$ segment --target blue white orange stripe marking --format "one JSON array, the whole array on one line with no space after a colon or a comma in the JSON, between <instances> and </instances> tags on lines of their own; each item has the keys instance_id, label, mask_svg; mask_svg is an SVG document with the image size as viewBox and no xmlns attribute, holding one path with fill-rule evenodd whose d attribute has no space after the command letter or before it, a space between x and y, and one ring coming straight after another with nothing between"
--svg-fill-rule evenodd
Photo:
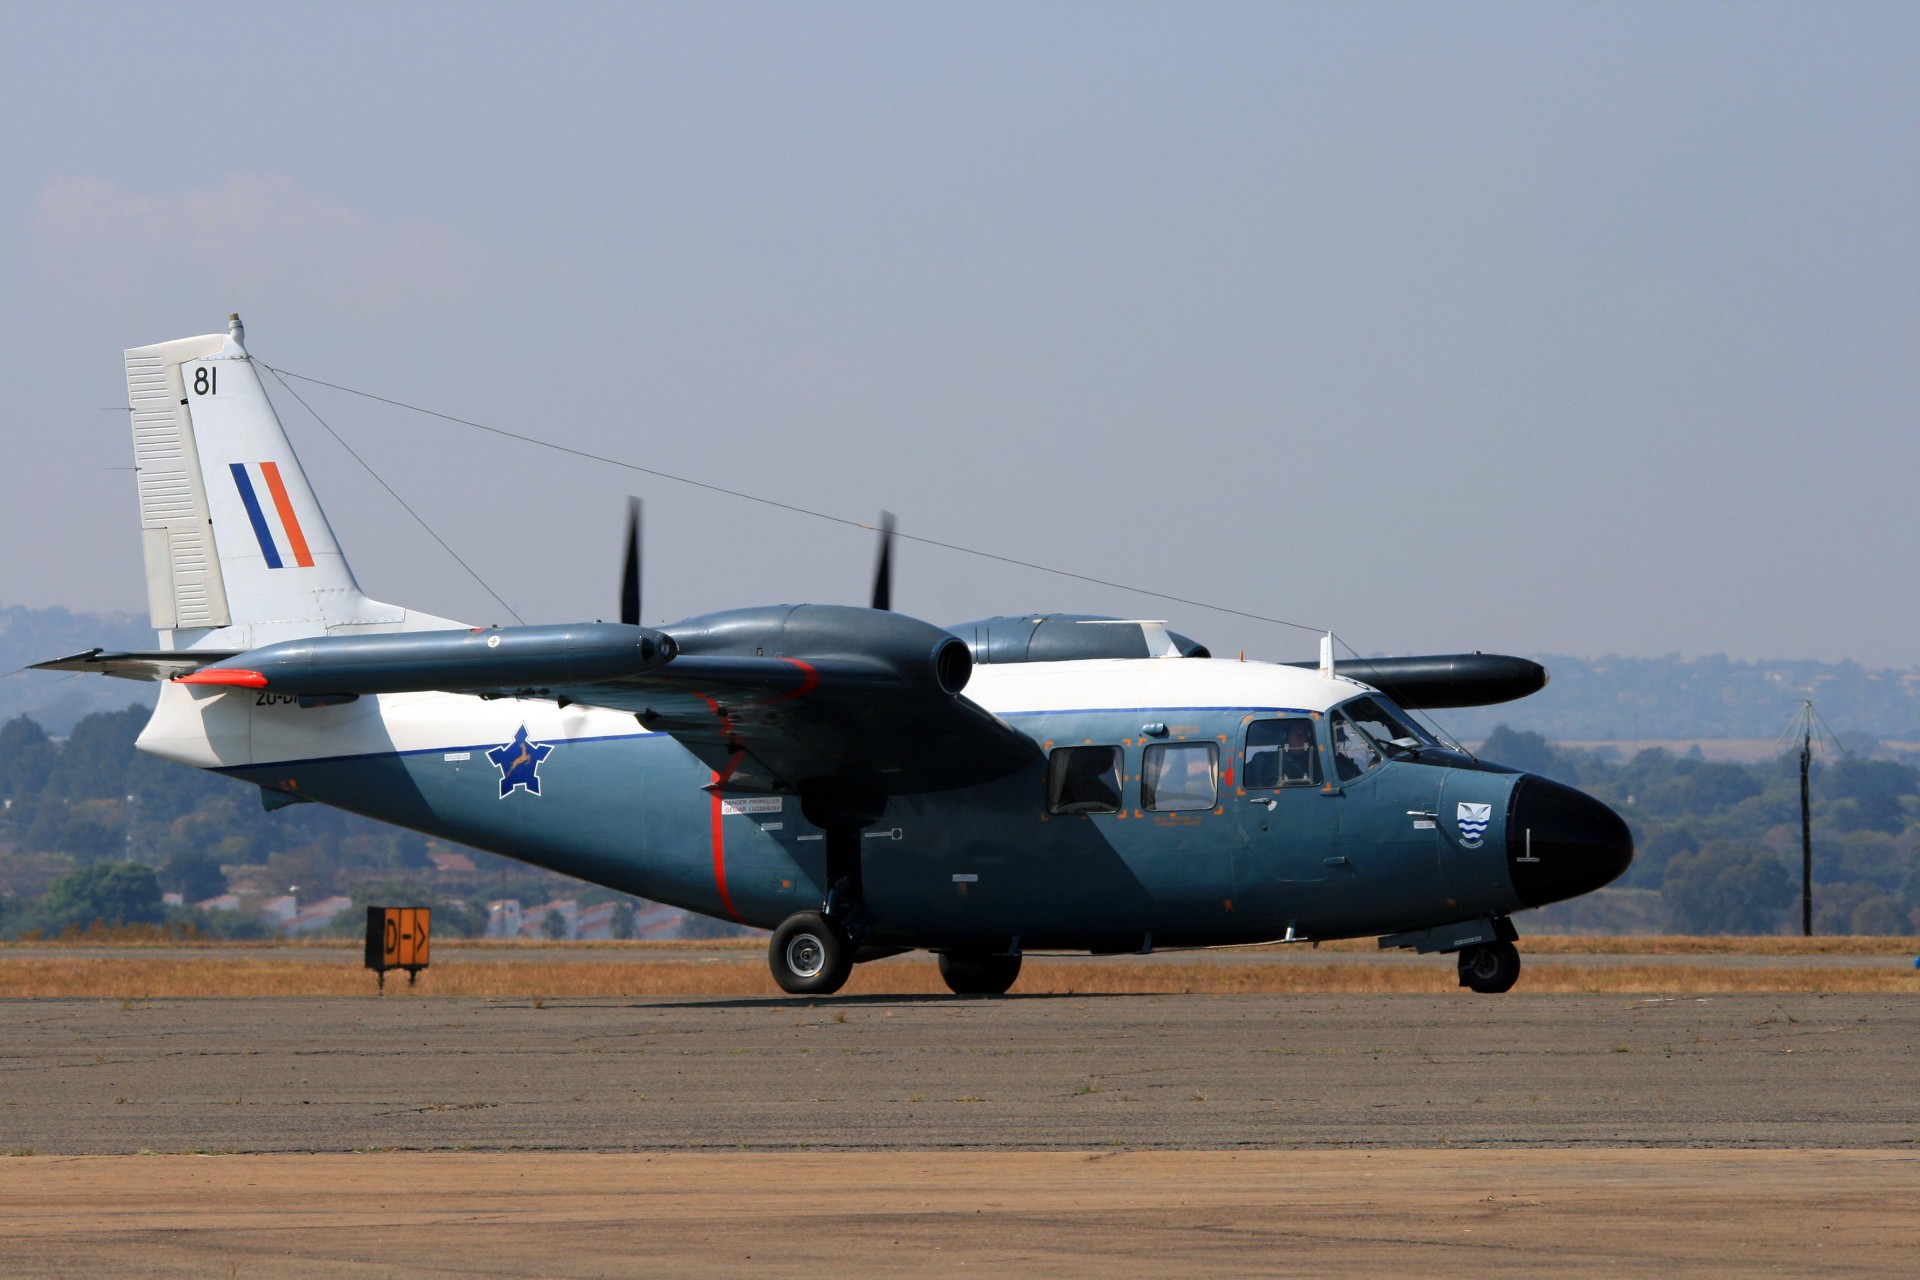
<instances>
[{"instance_id":1,"label":"blue white orange stripe marking","mask_svg":"<svg viewBox=\"0 0 1920 1280\"><path fill-rule=\"evenodd\" d=\"M278 518L294 563L300 567L313 567L314 561L276 463L269 461L257 464ZM246 463L230 463L230 471L267 566L273 570L286 567L280 547L256 491Z\"/></svg>"}]
</instances>

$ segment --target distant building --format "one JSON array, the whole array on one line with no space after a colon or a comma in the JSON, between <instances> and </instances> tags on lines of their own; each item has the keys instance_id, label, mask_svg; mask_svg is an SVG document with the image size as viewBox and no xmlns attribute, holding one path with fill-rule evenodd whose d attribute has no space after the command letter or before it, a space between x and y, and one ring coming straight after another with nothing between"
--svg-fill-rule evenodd
<instances>
[{"instance_id":1,"label":"distant building","mask_svg":"<svg viewBox=\"0 0 1920 1280\"><path fill-rule=\"evenodd\" d=\"M241 909L241 901L238 895L233 893L228 893L211 898L193 904L196 908L205 911L237 911Z\"/></svg>"},{"instance_id":2,"label":"distant building","mask_svg":"<svg viewBox=\"0 0 1920 1280\"><path fill-rule=\"evenodd\" d=\"M282 895L264 900L259 906L259 914L266 920L282 926L300 912L297 900L293 895Z\"/></svg>"},{"instance_id":3,"label":"distant building","mask_svg":"<svg viewBox=\"0 0 1920 1280\"><path fill-rule=\"evenodd\" d=\"M494 939L512 939L520 936L522 921L522 907L518 900L499 900L488 904L488 922L483 936Z\"/></svg>"},{"instance_id":4,"label":"distant building","mask_svg":"<svg viewBox=\"0 0 1920 1280\"><path fill-rule=\"evenodd\" d=\"M318 903L285 919L281 926L284 934L291 936L299 933L315 931L324 928L338 916L352 907L353 903L351 897L336 895L325 899Z\"/></svg>"}]
</instances>

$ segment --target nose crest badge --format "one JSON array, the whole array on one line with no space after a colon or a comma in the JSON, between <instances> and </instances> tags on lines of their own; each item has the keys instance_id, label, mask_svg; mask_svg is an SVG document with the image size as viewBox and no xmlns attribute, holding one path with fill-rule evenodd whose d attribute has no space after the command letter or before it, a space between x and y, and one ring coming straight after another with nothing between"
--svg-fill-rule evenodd
<instances>
[{"instance_id":1,"label":"nose crest badge","mask_svg":"<svg viewBox=\"0 0 1920 1280\"><path fill-rule=\"evenodd\" d=\"M1464 847L1471 849L1480 847L1491 819L1491 803L1458 802L1456 813L1456 821L1461 843Z\"/></svg>"}]
</instances>

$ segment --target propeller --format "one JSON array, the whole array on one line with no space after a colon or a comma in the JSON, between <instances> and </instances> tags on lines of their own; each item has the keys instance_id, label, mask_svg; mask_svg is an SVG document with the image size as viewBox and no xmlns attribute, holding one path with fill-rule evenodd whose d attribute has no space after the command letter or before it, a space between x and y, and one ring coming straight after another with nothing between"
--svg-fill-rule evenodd
<instances>
[{"instance_id":1,"label":"propeller","mask_svg":"<svg viewBox=\"0 0 1920 1280\"><path fill-rule=\"evenodd\" d=\"M891 588L892 570L891 551L896 519L892 512L881 511L880 541L871 606L874 610L891 611Z\"/></svg>"},{"instance_id":2,"label":"propeller","mask_svg":"<svg viewBox=\"0 0 1920 1280\"><path fill-rule=\"evenodd\" d=\"M628 625L641 625L641 531L643 504L639 498L630 496L628 506L625 553L621 585L621 622Z\"/></svg>"}]
</instances>

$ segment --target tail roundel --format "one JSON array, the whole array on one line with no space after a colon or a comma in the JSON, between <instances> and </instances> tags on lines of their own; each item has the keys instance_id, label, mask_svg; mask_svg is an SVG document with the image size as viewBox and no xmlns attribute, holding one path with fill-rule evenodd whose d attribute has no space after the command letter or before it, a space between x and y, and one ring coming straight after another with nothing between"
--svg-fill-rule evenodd
<instances>
[{"instance_id":1,"label":"tail roundel","mask_svg":"<svg viewBox=\"0 0 1920 1280\"><path fill-rule=\"evenodd\" d=\"M449 628L460 624L370 600L360 591L244 347L244 331L235 315L226 332L127 350L125 356L150 615L175 647L244 647L310 635Z\"/></svg>"}]
</instances>

